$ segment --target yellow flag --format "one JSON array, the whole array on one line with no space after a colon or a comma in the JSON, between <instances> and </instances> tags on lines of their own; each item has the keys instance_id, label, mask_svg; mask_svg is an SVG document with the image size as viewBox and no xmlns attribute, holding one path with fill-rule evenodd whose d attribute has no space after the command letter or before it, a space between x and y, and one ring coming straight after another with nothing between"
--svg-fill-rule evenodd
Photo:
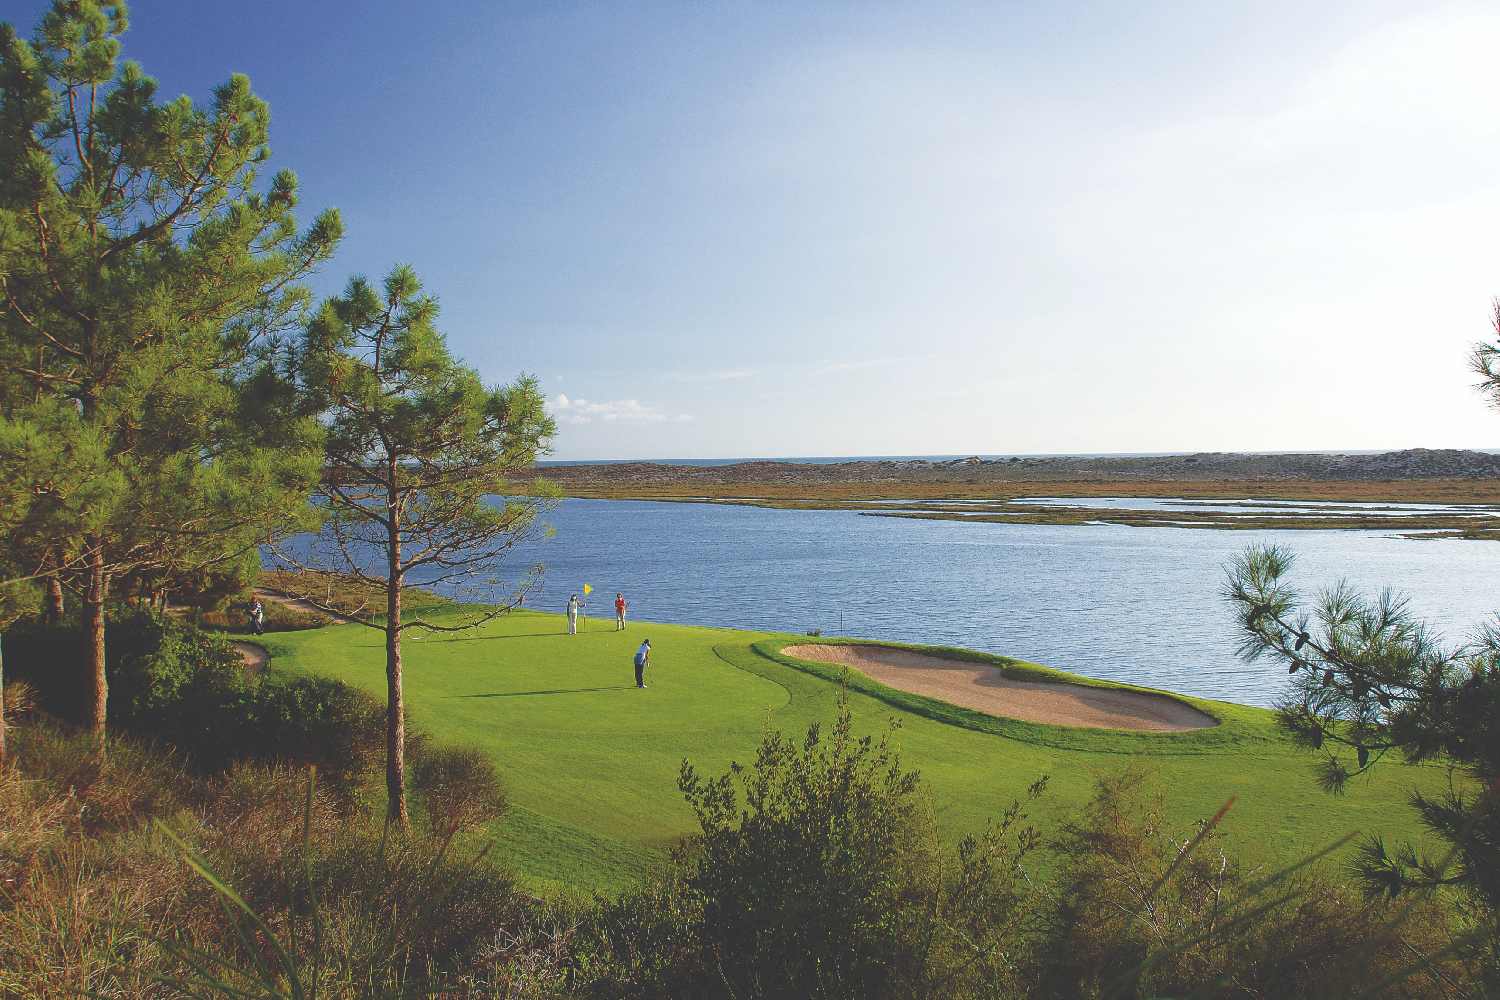
<instances>
[{"instance_id":1,"label":"yellow flag","mask_svg":"<svg viewBox=\"0 0 1500 1000\"><path fill-rule=\"evenodd\" d=\"M583 585L583 594L586 596L590 594L592 590L591 584L585 583Z\"/></svg>"}]
</instances>

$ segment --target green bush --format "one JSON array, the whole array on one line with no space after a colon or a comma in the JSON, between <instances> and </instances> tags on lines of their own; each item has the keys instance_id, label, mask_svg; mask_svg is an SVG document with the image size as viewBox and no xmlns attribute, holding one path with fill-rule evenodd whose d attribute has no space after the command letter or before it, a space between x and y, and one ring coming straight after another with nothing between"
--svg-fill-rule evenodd
<instances>
[{"instance_id":1,"label":"green bush","mask_svg":"<svg viewBox=\"0 0 1500 1000\"><path fill-rule=\"evenodd\" d=\"M260 684L250 715L247 734L239 748L242 758L317 765L326 782L336 789L347 790L360 773L373 765L384 750L385 708L375 697L335 680L318 677L301 677L285 682L271 680Z\"/></svg>"},{"instance_id":2,"label":"green bush","mask_svg":"<svg viewBox=\"0 0 1500 1000\"><path fill-rule=\"evenodd\" d=\"M129 732L178 747L200 767L214 770L236 758L257 682L246 673L241 656L223 637L151 612L139 611L111 624L107 640L113 666L110 675L110 722Z\"/></svg>"},{"instance_id":3,"label":"green bush","mask_svg":"<svg viewBox=\"0 0 1500 1000\"><path fill-rule=\"evenodd\" d=\"M335 680L307 676L288 681L264 680L245 671L241 656L223 636L154 612L133 609L107 625L111 728L177 749L198 771L217 772L239 761L287 762L319 765L333 789L347 791L357 775L371 765L383 746L385 708L376 698ZM6 675L29 682L41 707L66 721L81 722L86 716L77 694L83 688L76 673L84 655L76 624L49 626L29 620L6 634ZM420 745L421 735L413 735L410 742Z\"/></svg>"},{"instance_id":4,"label":"green bush","mask_svg":"<svg viewBox=\"0 0 1500 1000\"><path fill-rule=\"evenodd\" d=\"M689 862L687 886L704 901L696 935L735 993L747 996L761 990L771 995L872 997L908 995L915 970L907 944L917 929L912 906L925 911L937 865L936 841L917 794L918 774L903 769L889 744L853 736L850 714L845 706L827 739L815 724L800 746L778 733L767 734L751 768L735 768L718 779L704 780L687 764L678 784L701 825L696 858ZM741 814L735 779L742 780L745 811Z\"/></svg>"},{"instance_id":5,"label":"green bush","mask_svg":"<svg viewBox=\"0 0 1500 1000\"><path fill-rule=\"evenodd\" d=\"M224 742L207 728L220 717L225 706L242 703L251 687L240 656L224 638L151 611L129 608L106 624L106 675L110 692L110 722L136 734L192 749L197 741ZM5 636L6 673L33 685L39 705L55 717L80 723L88 711L82 700L88 690L81 677L85 656L83 637L76 621L50 625L32 618L16 624Z\"/></svg>"},{"instance_id":6,"label":"green bush","mask_svg":"<svg viewBox=\"0 0 1500 1000\"><path fill-rule=\"evenodd\" d=\"M767 733L751 766L734 765L720 778L705 780L685 761L678 784L696 815L702 832L674 857L671 867L641 892L603 906L587 937L603 956L592 989L599 995L865 998L980 995L1016 985L1017 964L1007 948L1032 902L1021 863L1039 842L1017 803L983 836L966 839L955 858L941 849L917 773L905 770L888 738L855 737L847 703L842 701L831 732L813 724L800 744L776 732Z\"/></svg>"}]
</instances>

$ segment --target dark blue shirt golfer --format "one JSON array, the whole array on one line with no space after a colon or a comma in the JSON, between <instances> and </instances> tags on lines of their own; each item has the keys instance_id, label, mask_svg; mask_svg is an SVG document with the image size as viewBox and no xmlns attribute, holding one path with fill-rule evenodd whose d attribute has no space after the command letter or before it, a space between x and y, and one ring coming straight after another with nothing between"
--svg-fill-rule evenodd
<instances>
[{"instance_id":1,"label":"dark blue shirt golfer","mask_svg":"<svg viewBox=\"0 0 1500 1000\"><path fill-rule=\"evenodd\" d=\"M642 689L646 687L643 680L644 670L649 660L651 650L649 639L642 642L635 654L634 659L636 686Z\"/></svg>"}]
</instances>

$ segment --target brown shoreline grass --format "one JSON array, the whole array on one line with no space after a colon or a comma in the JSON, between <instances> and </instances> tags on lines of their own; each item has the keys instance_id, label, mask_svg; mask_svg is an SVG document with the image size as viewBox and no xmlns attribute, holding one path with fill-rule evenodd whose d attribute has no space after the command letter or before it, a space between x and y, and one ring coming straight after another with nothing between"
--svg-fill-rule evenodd
<instances>
[{"instance_id":1,"label":"brown shoreline grass","mask_svg":"<svg viewBox=\"0 0 1500 1000\"><path fill-rule=\"evenodd\" d=\"M796 482L792 483L679 481L675 482L574 482L566 475L554 478L567 496L594 499L845 501L888 499L916 500L985 499L1001 501L1025 497L1140 497L1202 499L1263 499L1268 500L1467 504L1500 504L1500 480L1468 478L1339 481L1275 479L1173 480L1039 480L938 482Z\"/></svg>"},{"instance_id":2,"label":"brown shoreline grass","mask_svg":"<svg viewBox=\"0 0 1500 1000\"><path fill-rule=\"evenodd\" d=\"M1390 517L1354 510L1329 512L1338 516L1297 516L1296 510L1281 514L1044 507L1009 503L1018 499L1042 497L1073 498L1120 497L1354 503L1500 504L1500 480L1456 478L1368 481L1271 480L1267 479L1181 481L1177 480L1100 481L1062 480L960 482L874 482L718 483L693 480L613 483L569 482L567 475L560 480L564 495L577 498L721 503L777 509L854 510L871 516L998 523L1068 525L1102 522L1137 527L1187 527L1217 530L1272 529L1297 530L1390 530L1415 539L1446 538L1500 540L1500 516L1472 518L1443 513ZM933 503L947 500L992 501L982 506L905 508L875 502L894 500Z\"/></svg>"}]
</instances>

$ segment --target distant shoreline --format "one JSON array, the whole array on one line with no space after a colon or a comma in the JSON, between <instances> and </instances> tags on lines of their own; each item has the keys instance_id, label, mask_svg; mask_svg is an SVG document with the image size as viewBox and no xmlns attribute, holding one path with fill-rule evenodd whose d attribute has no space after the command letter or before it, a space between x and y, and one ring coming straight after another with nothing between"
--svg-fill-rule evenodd
<instances>
[{"instance_id":1,"label":"distant shoreline","mask_svg":"<svg viewBox=\"0 0 1500 1000\"><path fill-rule=\"evenodd\" d=\"M1376 453L1200 454L1109 457L911 459L678 465L648 462L538 466L534 473L555 482L566 496L581 498L711 502L798 509L844 509L891 516L1017 523L1084 523L1102 520L1139 526L1183 526L1184 517L1170 512L1078 511L997 508L991 511L872 510L870 501L1010 500L1028 497L1119 497L1472 505L1500 505L1500 455L1478 450L1415 450ZM1341 517L1239 519L1233 527L1384 529L1435 532L1421 537L1500 538L1500 517L1460 521L1441 512L1400 521L1373 521L1350 509ZM1204 518L1201 528L1231 527L1221 519Z\"/></svg>"},{"instance_id":2,"label":"distant shoreline","mask_svg":"<svg viewBox=\"0 0 1500 1000\"><path fill-rule=\"evenodd\" d=\"M982 461L1007 462L1011 460L1128 459L1182 458L1205 455L1256 458L1278 456L1367 456L1403 453L1401 449L1312 449L1220 452L1184 451L987 453L913 454L824 456L746 456L722 458L628 458L543 460L537 463L538 468L563 468L579 466L622 465L649 465L695 467L711 467L760 464L823 465L894 462L924 462L940 464L977 458ZM1500 455L1500 449L1408 449L1405 451L1464 452L1486 455Z\"/></svg>"},{"instance_id":3,"label":"distant shoreline","mask_svg":"<svg viewBox=\"0 0 1500 1000\"><path fill-rule=\"evenodd\" d=\"M1258 498L1375 502L1500 503L1500 455L1480 451L1418 449L1379 453L1228 453L1119 457L1039 457L857 460L825 463L769 461L688 465L645 462L537 466L533 472L558 484L568 496L607 498L748 500L1007 499L1024 496L1176 496L1231 499Z\"/></svg>"}]
</instances>

